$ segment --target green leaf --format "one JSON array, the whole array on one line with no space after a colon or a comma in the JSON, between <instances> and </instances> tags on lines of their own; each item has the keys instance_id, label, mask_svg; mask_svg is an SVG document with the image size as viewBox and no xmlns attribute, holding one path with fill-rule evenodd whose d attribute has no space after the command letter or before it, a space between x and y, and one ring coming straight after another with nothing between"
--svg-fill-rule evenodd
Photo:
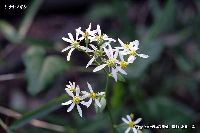
<instances>
[{"instance_id":1,"label":"green leaf","mask_svg":"<svg viewBox=\"0 0 200 133\"><path fill-rule=\"evenodd\" d=\"M180 70L184 72L188 72L188 73L192 71L193 67L191 63L184 57L180 55L176 55L178 56L175 58L177 66L178 66Z\"/></svg>"},{"instance_id":2,"label":"green leaf","mask_svg":"<svg viewBox=\"0 0 200 133\"><path fill-rule=\"evenodd\" d=\"M31 4L23 18L20 25L18 32L21 37L24 38L28 30L31 25L35 15L36 15L37 12L40 6L43 1L44 0L33 0Z\"/></svg>"},{"instance_id":3,"label":"green leaf","mask_svg":"<svg viewBox=\"0 0 200 133\"><path fill-rule=\"evenodd\" d=\"M27 36L26 37L24 40L25 44L36 46L39 46L51 48L54 46L54 42L49 41L51 40L46 40L42 39L34 38Z\"/></svg>"},{"instance_id":4,"label":"green leaf","mask_svg":"<svg viewBox=\"0 0 200 133\"><path fill-rule=\"evenodd\" d=\"M142 104L138 105L139 112L143 114L144 118L145 118L144 121L152 122L156 122L154 120L157 122L167 124L190 124L193 122L195 114L194 113L191 109L186 106L182 105L182 104L168 98L164 97L154 97L156 98L149 99L144 103L140 103Z\"/></svg>"},{"instance_id":5,"label":"green leaf","mask_svg":"<svg viewBox=\"0 0 200 133\"><path fill-rule=\"evenodd\" d=\"M114 85L113 92L112 101L111 102L112 108L119 108L120 106L121 104L122 106L122 100L120 99L123 99L123 92L124 88L122 83L118 82Z\"/></svg>"},{"instance_id":6,"label":"green leaf","mask_svg":"<svg viewBox=\"0 0 200 133\"><path fill-rule=\"evenodd\" d=\"M58 56L49 56L45 58L45 51L43 48L34 46L29 49L28 50L24 55L24 56L23 60L26 68L26 74L28 82L28 91L31 95L35 95L47 88L53 81L56 77L67 69L68 69L68 65L64 60L64 59Z\"/></svg>"},{"instance_id":7,"label":"green leaf","mask_svg":"<svg viewBox=\"0 0 200 133\"><path fill-rule=\"evenodd\" d=\"M149 65L158 60L164 48L164 46L159 42L150 42L147 44L143 44L145 45L141 44L142 45L144 46L140 49L141 53L143 53L149 55L149 58L145 59L143 58L137 57L136 61L127 68L127 73L128 73L127 77L130 79L137 78L143 74L148 67Z\"/></svg>"},{"instance_id":8,"label":"green leaf","mask_svg":"<svg viewBox=\"0 0 200 133\"><path fill-rule=\"evenodd\" d=\"M7 22L2 20L0 20L0 32L3 34L5 38L14 43L19 43L20 42L20 38L15 28Z\"/></svg>"},{"instance_id":9,"label":"green leaf","mask_svg":"<svg viewBox=\"0 0 200 133\"><path fill-rule=\"evenodd\" d=\"M92 8L86 15L85 18L89 19L88 18L93 21L103 20L101 19L108 17L109 17L109 18L113 16L114 16L115 12L114 14L114 9L111 5L105 4L98 4Z\"/></svg>"},{"instance_id":10,"label":"green leaf","mask_svg":"<svg viewBox=\"0 0 200 133\"><path fill-rule=\"evenodd\" d=\"M43 64L43 66L41 70L40 74L38 78L38 84L37 88L34 89L35 93L38 93L44 89L54 81L55 77L60 74L64 72L67 68L68 70L68 64L66 64L66 63L63 58L62 58L58 56L50 56L46 58Z\"/></svg>"},{"instance_id":11,"label":"green leaf","mask_svg":"<svg viewBox=\"0 0 200 133\"><path fill-rule=\"evenodd\" d=\"M173 28L175 24L176 12L175 13L176 9L176 5L174 1L175 0L168 0L166 3L165 7L159 12L159 15L158 13L154 15L155 17L155 21L149 31L146 37L144 38L149 41L153 39L159 35L157 34L171 30L173 30ZM155 10L153 5L151 11L155 13Z\"/></svg>"},{"instance_id":12,"label":"green leaf","mask_svg":"<svg viewBox=\"0 0 200 133\"><path fill-rule=\"evenodd\" d=\"M29 48L23 56L23 61L25 65L26 69L25 72L28 82L28 92L33 95L37 93L35 90L38 84L38 78L40 74L42 67L43 62L44 60L45 50L43 48L39 47L32 47L30 48Z\"/></svg>"},{"instance_id":13,"label":"green leaf","mask_svg":"<svg viewBox=\"0 0 200 133\"><path fill-rule=\"evenodd\" d=\"M117 77L118 81L125 82L126 81L124 77L120 74L118 73L117 75L118 79Z\"/></svg>"},{"instance_id":14,"label":"green leaf","mask_svg":"<svg viewBox=\"0 0 200 133\"><path fill-rule=\"evenodd\" d=\"M99 101L100 101L101 107L102 108L98 107L95 103L94 106L95 104L95 109L96 113L102 113L106 106L106 101L105 97L101 97Z\"/></svg>"},{"instance_id":15,"label":"green leaf","mask_svg":"<svg viewBox=\"0 0 200 133\"><path fill-rule=\"evenodd\" d=\"M21 127L29 122L33 119L40 118L59 108L60 106L61 108L61 103L64 102L64 101L67 97L67 95L65 94L61 96L57 98L56 98L44 105L33 111L29 112L25 114L19 119L15 121L11 124L10 129L13 129L11 130L17 129Z\"/></svg>"}]
</instances>

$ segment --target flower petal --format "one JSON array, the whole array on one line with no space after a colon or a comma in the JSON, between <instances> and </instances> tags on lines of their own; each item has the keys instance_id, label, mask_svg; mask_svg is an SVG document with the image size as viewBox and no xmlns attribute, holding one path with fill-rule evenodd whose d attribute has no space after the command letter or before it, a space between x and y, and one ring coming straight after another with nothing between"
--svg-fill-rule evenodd
<instances>
[{"instance_id":1,"label":"flower petal","mask_svg":"<svg viewBox=\"0 0 200 133\"><path fill-rule=\"evenodd\" d=\"M72 43L72 40L68 39L70 38L62 37L62 41L63 40L67 42Z\"/></svg>"},{"instance_id":2,"label":"flower petal","mask_svg":"<svg viewBox=\"0 0 200 133\"><path fill-rule=\"evenodd\" d=\"M130 116L128 115L127 114L127 118L130 123L132 120Z\"/></svg>"},{"instance_id":3,"label":"flower petal","mask_svg":"<svg viewBox=\"0 0 200 133\"><path fill-rule=\"evenodd\" d=\"M102 69L106 66L107 66L107 64L103 64L101 65L96 67L93 71L94 72L100 71Z\"/></svg>"},{"instance_id":4,"label":"flower petal","mask_svg":"<svg viewBox=\"0 0 200 133\"><path fill-rule=\"evenodd\" d=\"M126 119L122 117L122 121L126 123L127 125L129 123Z\"/></svg>"},{"instance_id":5,"label":"flower petal","mask_svg":"<svg viewBox=\"0 0 200 133\"><path fill-rule=\"evenodd\" d=\"M97 48L92 44L88 44L93 48L91 49L97 50Z\"/></svg>"},{"instance_id":6,"label":"flower petal","mask_svg":"<svg viewBox=\"0 0 200 133\"><path fill-rule=\"evenodd\" d=\"M132 128L133 132L136 133L137 133L137 129L136 128Z\"/></svg>"},{"instance_id":7,"label":"flower petal","mask_svg":"<svg viewBox=\"0 0 200 133\"><path fill-rule=\"evenodd\" d=\"M125 61L124 60L123 56L121 52L119 52L119 56L121 61Z\"/></svg>"},{"instance_id":8,"label":"flower petal","mask_svg":"<svg viewBox=\"0 0 200 133\"><path fill-rule=\"evenodd\" d=\"M87 82L88 87L91 93L92 91L93 93L93 90L90 84Z\"/></svg>"},{"instance_id":9,"label":"flower petal","mask_svg":"<svg viewBox=\"0 0 200 133\"><path fill-rule=\"evenodd\" d=\"M91 29L91 22L86 30L90 31Z\"/></svg>"},{"instance_id":10,"label":"flower petal","mask_svg":"<svg viewBox=\"0 0 200 133\"><path fill-rule=\"evenodd\" d=\"M82 101L81 104L86 106L87 108L91 105L92 101L92 98L90 98L88 102Z\"/></svg>"},{"instance_id":11,"label":"flower petal","mask_svg":"<svg viewBox=\"0 0 200 133\"><path fill-rule=\"evenodd\" d=\"M133 41L134 47L133 47L135 51L139 49L138 46L139 46L139 42L140 41L137 40Z\"/></svg>"},{"instance_id":12,"label":"flower petal","mask_svg":"<svg viewBox=\"0 0 200 133\"><path fill-rule=\"evenodd\" d=\"M65 89L69 96L74 97L74 95L69 89Z\"/></svg>"},{"instance_id":13,"label":"flower petal","mask_svg":"<svg viewBox=\"0 0 200 133\"><path fill-rule=\"evenodd\" d=\"M129 127L128 127L125 132L125 133L129 133L129 132L131 128Z\"/></svg>"},{"instance_id":14,"label":"flower petal","mask_svg":"<svg viewBox=\"0 0 200 133\"><path fill-rule=\"evenodd\" d=\"M143 54L137 54L139 57L144 58L148 58L150 56Z\"/></svg>"},{"instance_id":15,"label":"flower petal","mask_svg":"<svg viewBox=\"0 0 200 133\"><path fill-rule=\"evenodd\" d=\"M124 43L118 38L118 42L120 43L122 47L124 47Z\"/></svg>"},{"instance_id":16,"label":"flower petal","mask_svg":"<svg viewBox=\"0 0 200 133\"><path fill-rule=\"evenodd\" d=\"M128 61L128 63L133 63L136 58L135 56L129 56Z\"/></svg>"},{"instance_id":17,"label":"flower petal","mask_svg":"<svg viewBox=\"0 0 200 133\"><path fill-rule=\"evenodd\" d=\"M133 123L138 124L142 119L142 118L139 118Z\"/></svg>"},{"instance_id":18,"label":"flower petal","mask_svg":"<svg viewBox=\"0 0 200 133\"><path fill-rule=\"evenodd\" d=\"M67 61L70 61L71 53L73 52L74 48L71 48L67 56Z\"/></svg>"},{"instance_id":19,"label":"flower petal","mask_svg":"<svg viewBox=\"0 0 200 133\"><path fill-rule=\"evenodd\" d=\"M124 71L121 67L117 67L118 71L125 75L127 75L126 71Z\"/></svg>"},{"instance_id":20,"label":"flower petal","mask_svg":"<svg viewBox=\"0 0 200 133\"><path fill-rule=\"evenodd\" d=\"M119 51L119 49L116 49L114 56L115 60L117 58Z\"/></svg>"},{"instance_id":21,"label":"flower petal","mask_svg":"<svg viewBox=\"0 0 200 133\"><path fill-rule=\"evenodd\" d=\"M75 104L73 102L68 109L67 112L69 112L74 108Z\"/></svg>"},{"instance_id":22,"label":"flower petal","mask_svg":"<svg viewBox=\"0 0 200 133\"><path fill-rule=\"evenodd\" d=\"M82 111L81 107L77 104L77 109L80 116L82 117Z\"/></svg>"},{"instance_id":23,"label":"flower petal","mask_svg":"<svg viewBox=\"0 0 200 133\"><path fill-rule=\"evenodd\" d=\"M115 80L116 82L117 80L117 73L116 69L112 68L112 72L111 72L113 77Z\"/></svg>"},{"instance_id":24,"label":"flower petal","mask_svg":"<svg viewBox=\"0 0 200 133\"><path fill-rule=\"evenodd\" d=\"M101 106L100 102L96 99L95 100L95 104L99 107L101 108Z\"/></svg>"},{"instance_id":25,"label":"flower petal","mask_svg":"<svg viewBox=\"0 0 200 133\"><path fill-rule=\"evenodd\" d=\"M79 96L80 92L80 88L77 84L76 91L76 96Z\"/></svg>"},{"instance_id":26,"label":"flower petal","mask_svg":"<svg viewBox=\"0 0 200 133\"><path fill-rule=\"evenodd\" d=\"M68 35L71 41L73 42L74 40L73 35L70 33L68 33Z\"/></svg>"},{"instance_id":27,"label":"flower petal","mask_svg":"<svg viewBox=\"0 0 200 133\"><path fill-rule=\"evenodd\" d=\"M69 46L65 48L60 52L64 52L70 49L71 48L73 47L71 46Z\"/></svg>"},{"instance_id":28,"label":"flower petal","mask_svg":"<svg viewBox=\"0 0 200 133\"><path fill-rule=\"evenodd\" d=\"M101 35L101 32L100 25L97 25L97 29L96 29L98 34Z\"/></svg>"},{"instance_id":29,"label":"flower petal","mask_svg":"<svg viewBox=\"0 0 200 133\"><path fill-rule=\"evenodd\" d=\"M81 100L83 100L89 97L90 93L86 94L82 96L81 95Z\"/></svg>"},{"instance_id":30,"label":"flower petal","mask_svg":"<svg viewBox=\"0 0 200 133\"><path fill-rule=\"evenodd\" d=\"M72 100L70 100L64 103L61 104L63 105L68 105L72 103Z\"/></svg>"},{"instance_id":31,"label":"flower petal","mask_svg":"<svg viewBox=\"0 0 200 133\"><path fill-rule=\"evenodd\" d=\"M93 56L88 63L87 62L86 68L91 65L94 61L95 60L95 56Z\"/></svg>"}]
</instances>

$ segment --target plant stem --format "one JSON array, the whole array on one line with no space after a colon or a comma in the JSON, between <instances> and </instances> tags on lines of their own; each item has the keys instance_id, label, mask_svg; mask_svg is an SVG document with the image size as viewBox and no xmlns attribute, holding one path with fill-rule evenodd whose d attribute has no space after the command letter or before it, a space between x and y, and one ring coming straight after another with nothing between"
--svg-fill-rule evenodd
<instances>
[{"instance_id":1,"label":"plant stem","mask_svg":"<svg viewBox=\"0 0 200 133\"><path fill-rule=\"evenodd\" d=\"M112 117L110 107L110 103L108 97L109 92L108 94L109 80L109 75L107 75L106 78L106 84L105 88L106 98L107 103L106 107L110 121L111 121L112 131L114 133L116 132L116 130L114 126L114 122Z\"/></svg>"}]
</instances>

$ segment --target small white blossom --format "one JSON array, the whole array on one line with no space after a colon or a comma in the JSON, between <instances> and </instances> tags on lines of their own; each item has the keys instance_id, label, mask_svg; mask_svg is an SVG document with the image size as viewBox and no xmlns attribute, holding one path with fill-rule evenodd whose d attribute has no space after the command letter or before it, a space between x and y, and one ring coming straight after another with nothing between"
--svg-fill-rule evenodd
<instances>
[{"instance_id":1,"label":"small white blossom","mask_svg":"<svg viewBox=\"0 0 200 133\"><path fill-rule=\"evenodd\" d=\"M110 45L107 46L109 46L108 50L107 48L104 48L104 52L105 52L108 59L105 59L103 63L103 64L100 65L96 67L93 71L94 72L95 72L99 71L107 66L108 66L109 70L110 70L113 77L114 77L115 81L117 81L117 71L116 67L117 63L118 51L114 51Z\"/></svg>"},{"instance_id":2,"label":"small white blossom","mask_svg":"<svg viewBox=\"0 0 200 133\"><path fill-rule=\"evenodd\" d=\"M101 57L103 54L104 53L103 48L104 48L102 44L102 46L99 47L101 48L98 48L92 44L90 44L90 48L91 46L92 50L88 51L93 53L93 56L90 60L86 66L86 68L90 66L94 61L95 60L99 57Z\"/></svg>"},{"instance_id":3,"label":"small white blossom","mask_svg":"<svg viewBox=\"0 0 200 133\"><path fill-rule=\"evenodd\" d=\"M87 50L87 48L83 46L80 46L79 34L81 33L77 32L76 31L76 35L75 40L72 34L70 33L68 33L69 38L63 37L62 38L63 40L71 44L69 45L71 46L68 46L61 51L64 52L68 50L69 50L67 57L67 61L69 61L72 53L75 49L79 49L85 51Z\"/></svg>"},{"instance_id":4,"label":"small white blossom","mask_svg":"<svg viewBox=\"0 0 200 133\"><path fill-rule=\"evenodd\" d=\"M81 30L81 28L80 26L77 30L76 28L76 32L77 32L82 36L78 39L80 40L84 40L85 38L85 42L87 42L88 43L93 41L95 39L93 39L95 36L96 31L95 30L91 30L91 23L90 23L87 29L84 31Z\"/></svg>"},{"instance_id":5,"label":"small white blossom","mask_svg":"<svg viewBox=\"0 0 200 133\"><path fill-rule=\"evenodd\" d=\"M105 93L106 92L102 92L98 93L94 92L90 84L87 82L88 87L89 91L90 92L82 91L82 92L85 97L89 98L89 101L84 103L88 108L91 104L93 100L97 106L100 107L101 107L100 100L99 102L99 97L104 95Z\"/></svg>"},{"instance_id":6,"label":"small white blossom","mask_svg":"<svg viewBox=\"0 0 200 133\"><path fill-rule=\"evenodd\" d=\"M96 32L96 36L91 40L93 41L97 41L98 44L102 44L104 42L102 41L116 42L116 40L112 38L109 38L106 34L102 34L101 30L99 25L97 25L97 29L95 30Z\"/></svg>"},{"instance_id":7,"label":"small white blossom","mask_svg":"<svg viewBox=\"0 0 200 133\"><path fill-rule=\"evenodd\" d=\"M136 56L138 56L142 58L148 58L149 56L144 54L140 54L136 52L139 48L138 45L139 47L139 41L137 40L134 41L129 43L124 43L118 38L119 43L121 44L121 48L119 47L117 48L122 49L124 50L120 52L124 55L129 55L128 61L131 62L133 62L136 58Z\"/></svg>"},{"instance_id":8,"label":"small white blossom","mask_svg":"<svg viewBox=\"0 0 200 133\"><path fill-rule=\"evenodd\" d=\"M122 120L126 125L127 123L128 127L125 132L125 133L129 133L130 129L131 131L131 128L134 133L138 133L138 130L136 128L137 124L143 119L141 118L136 119L138 120L133 121L130 115L127 115L127 120L126 118L122 118Z\"/></svg>"},{"instance_id":9,"label":"small white blossom","mask_svg":"<svg viewBox=\"0 0 200 133\"><path fill-rule=\"evenodd\" d=\"M76 92L76 87L75 82L70 82L69 80L69 84L65 86L68 87L64 89L66 90L67 89L71 91L72 92Z\"/></svg>"},{"instance_id":10,"label":"small white blossom","mask_svg":"<svg viewBox=\"0 0 200 133\"><path fill-rule=\"evenodd\" d=\"M116 62L120 65L115 67L117 68L116 69L120 72L125 75L127 75L127 74L124 69L131 63L133 62L131 61L126 61L124 60L124 56L119 52L120 61Z\"/></svg>"},{"instance_id":11,"label":"small white blossom","mask_svg":"<svg viewBox=\"0 0 200 133\"><path fill-rule=\"evenodd\" d=\"M67 110L67 112L70 112L75 106L76 105L79 115L82 117L82 110L80 106L80 104L85 105L86 106L82 100L84 100L86 97L78 95L80 94L80 89L78 85L76 88L76 95L72 94L74 93L68 89L65 89L69 96L73 98L72 99L64 103L61 104L64 105L70 105L70 106Z\"/></svg>"}]
</instances>

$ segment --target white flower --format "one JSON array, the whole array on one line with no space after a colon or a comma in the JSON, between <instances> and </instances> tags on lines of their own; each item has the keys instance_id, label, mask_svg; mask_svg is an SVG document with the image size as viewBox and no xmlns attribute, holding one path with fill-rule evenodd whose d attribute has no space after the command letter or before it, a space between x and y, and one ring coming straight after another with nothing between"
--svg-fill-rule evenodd
<instances>
[{"instance_id":1,"label":"white flower","mask_svg":"<svg viewBox=\"0 0 200 133\"><path fill-rule=\"evenodd\" d=\"M69 80L69 85L66 85L67 88L65 88L66 91L66 89L70 90L72 92L76 92L76 87L75 82L70 82Z\"/></svg>"},{"instance_id":2,"label":"white flower","mask_svg":"<svg viewBox=\"0 0 200 133\"><path fill-rule=\"evenodd\" d=\"M84 103L88 108L91 104L93 100L94 102L95 100L95 104L100 107L101 107L101 105L99 101L99 97L105 94L104 92L98 93L94 92L90 84L87 82L88 87L90 92L83 91L81 92L85 95L84 96L89 98L89 101Z\"/></svg>"},{"instance_id":3,"label":"white flower","mask_svg":"<svg viewBox=\"0 0 200 133\"><path fill-rule=\"evenodd\" d=\"M98 44L102 44L104 42L102 41L107 41L112 42L113 40L113 42L117 41L112 38L109 38L106 34L102 34L99 24L98 26L97 24L96 35L92 40L93 41L97 41Z\"/></svg>"},{"instance_id":4,"label":"white flower","mask_svg":"<svg viewBox=\"0 0 200 133\"><path fill-rule=\"evenodd\" d=\"M85 105L86 106L82 100L84 100L86 97L78 95L80 94L80 89L78 85L76 88L76 95L72 94L74 93L68 89L66 89L66 91L68 94L68 95L72 97L72 99L64 103L61 104L64 105L70 105L70 106L67 110L67 112L70 112L75 106L76 105L78 111L80 116L82 117L82 110L80 106L80 104Z\"/></svg>"},{"instance_id":5,"label":"white flower","mask_svg":"<svg viewBox=\"0 0 200 133\"><path fill-rule=\"evenodd\" d=\"M94 72L95 72L99 71L107 66L108 66L110 71L111 71L112 76L114 77L115 81L117 81L117 73L116 64L117 66L116 62L117 64L118 51L114 51L110 45L107 46L109 46L108 50L107 48L104 48L104 52L105 52L107 57L109 58L104 60L106 61L102 62L104 63L96 67L93 71Z\"/></svg>"},{"instance_id":6,"label":"white flower","mask_svg":"<svg viewBox=\"0 0 200 133\"><path fill-rule=\"evenodd\" d=\"M127 75L127 74L124 69L131 63L133 62L131 61L125 61L123 55L119 52L120 61L116 62L120 65L115 67L117 68L116 69L120 72L125 75Z\"/></svg>"},{"instance_id":7,"label":"white flower","mask_svg":"<svg viewBox=\"0 0 200 133\"><path fill-rule=\"evenodd\" d=\"M90 45L92 49L93 50L88 51L91 52L93 52L93 56L90 60L86 66L86 68L90 66L94 61L96 58L97 60L97 58L102 56L104 52L102 49L105 47L101 46L99 47L101 48L98 48L92 44L90 44Z\"/></svg>"},{"instance_id":8,"label":"white flower","mask_svg":"<svg viewBox=\"0 0 200 133\"><path fill-rule=\"evenodd\" d=\"M90 23L87 29L83 32L81 29L81 28L80 26L77 30L76 28L76 32L77 32L81 35L83 35L78 39L80 40L84 40L85 38L85 42L90 43L88 42L93 42L91 41L95 39L93 39L95 36L96 31L95 30L91 30L91 23Z\"/></svg>"},{"instance_id":9,"label":"white flower","mask_svg":"<svg viewBox=\"0 0 200 133\"><path fill-rule=\"evenodd\" d=\"M81 33L77 32L76 33L76 38L74 39L73 35L70 33L68 33L69 38L63 37L62 38L63 40L71 44L69 45L71 46L68 46L61 51L64 52L68 50L69 50L67 57L67 61L69 61L72 53L75 49L80 49L84 51L88 50L87 49L86 47L82 46L80 46L79 34Z\"/></svg>"},{"instance_id":10,"label":"white flower","mask_svg":"<svg viewBox=\"0 0 200 133\"><path fill-rule=\"evenodd\" d=\"M128 126L128 127L125 132L126 133L130 133L128 132L132 129L134 133L138 133L138 132L135 126L137 126L137 125L142 119L143 118L138 118L138 119L134 121L132 120L130 115L127 115L127 119L123 118L122 119L123 123L124 121Z\"/></svg>"},{"instance_id":11,"label":"white flower","mask_svg":"<svg viewBox=\"0 0 200 133\"><path fill-rule=\"evenodd\" d=\"M122 46L117 48L122 49L124 50L121 52L123 55L129 55L128 61L131 62L132 62L136 59L136 55L137 56L144 58L148 58L150 56L143 54L139 54L136 52L139 48L138 49L139 43L139 41L137 40L134 41L129 43L123 43L118 37L118 40L121 45Z\"/></svg>"}]
</instances>

